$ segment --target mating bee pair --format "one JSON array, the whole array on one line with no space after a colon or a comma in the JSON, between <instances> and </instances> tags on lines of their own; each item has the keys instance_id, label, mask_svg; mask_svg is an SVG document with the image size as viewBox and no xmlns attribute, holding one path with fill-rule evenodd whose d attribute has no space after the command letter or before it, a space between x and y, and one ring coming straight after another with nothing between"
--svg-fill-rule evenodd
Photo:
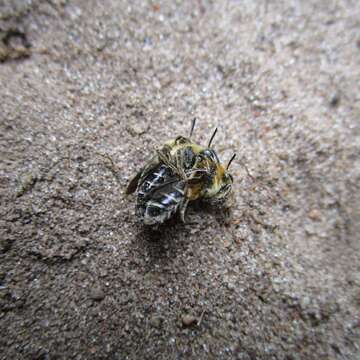
<instances>
[{"instance_id":1,"label":"mating bee pair","mask_svg":"<svg viewBox=\"0 0 360 360\"><path fill-rule=\"evenodd\" d=\"M188 203L197 199L201 199L215 203L220 203L226 200L232 189L233 177L228 172L229 166L235 157L235 153L225 168L220 162L216 152L210 147L218 129L213 132L207 147L199 146L191 140L196 121L193 119L189 137L179 136L165 143L162 148L158 149L149 161L130 182L126 190L127 195L137 191L136 215L147 225L152 225L162 223L179 211L183 222Z\"/></svg>"}]
</instances>

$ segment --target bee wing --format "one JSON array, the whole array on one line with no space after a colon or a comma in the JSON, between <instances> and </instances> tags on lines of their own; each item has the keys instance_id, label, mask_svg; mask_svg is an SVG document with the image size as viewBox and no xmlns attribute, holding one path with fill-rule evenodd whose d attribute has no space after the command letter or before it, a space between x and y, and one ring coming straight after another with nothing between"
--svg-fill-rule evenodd
<instances>
[{"instance_id":1,"label":"bee wing","mask_svg":"<svg viewBox=\"0 0 360 360\"><path fill-rule=\"evenodd\" d=\"M137 174L131 179L126 189L126 193L127 195L131 194L136 191L136 190L150 172L154 170L159 164L159 159L157 155L155 155L149 160L145 166L141 168Z\"/></svg>"},{"instance_id":2,"label":"bee wing","mask_svg":"<svg viewBox=\"0 0 360 360\"><path fill-rule=\"evenodd\" d=\"M166 209L170 213L168 214L175 213L179 208L181 209L183 204L187 200L185 196L185 181L178 178L178 176L174 176L166 182L162 184L154 190L151 194L150 199L151 199L150 203L156 203L161 204L161 208Z\"/></svg>"},{"instance_id":3,"label":"bee wing","mask_svg":"<svg viewBox=\"0 0 360 360\"><path fill-rule=\"evenodd\" d=\"M139 180L142 174L143 170L142 168L130 181L127 187L125 192L127 196L128 195L131 194L135 192L137 188Z\"/></svg>"},{"instance_id":4,"label":"bee wing","mask_svg":"<svg viewBox=\"0 0 360 360\"><path fill-rule=\"evenodd\" d=\"M152 198L156 198L163 194L167 193L176 187L177 190L183 191L185 187L185 181L181 180L180 180L178 176L172 176L165 182L161 184L157 187L156 188L149 192L148 196Z\"/></svg>"},{"instance_id":5,"label":"bee wing","mask_svg":"<svg viewBox=\"0 0 360 360\"><path fill-rule=\"evenodd\" d=\"M164 163L166 165L170 167L175 171L177 170L172 163L171 160L170 150L168 146L165 145L162 149L157 150L155 155L152 156L152 157L143 168L141 168L137 174L131 179L127 187L126 192L127 195L132 193L136 191L136 190L142 183L147 176L159 166L160 163Z\"/></svg>"}]
</instances>

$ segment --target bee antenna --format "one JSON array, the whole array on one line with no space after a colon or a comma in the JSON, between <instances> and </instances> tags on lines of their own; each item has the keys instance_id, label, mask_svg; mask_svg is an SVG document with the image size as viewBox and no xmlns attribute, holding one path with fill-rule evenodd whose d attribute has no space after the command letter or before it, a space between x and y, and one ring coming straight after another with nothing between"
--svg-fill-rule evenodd
<instances>
[{"instance_id":1,"label":"bee antenna","mask_svg":"<svg viewBox=\"0 0 360 360\"><path fill-rule=\"evenodd\" d=\"M216 127L210 139L208 144L208 148L210 148L212 142L218 130Z\"/></svg>"},{"instance_id":2,"label":"bee antenna","mask_svg":"<svg viewBox=\"0 0 360 360\"><path fill-rule=\"evenodd\" d=\"M193 132L196 122L196 117L194 117L192 121L192 122L189 138L191 139Z\"/></svg>"},{"instance_id":3,"label":"bee antenna","mask_svg":"<svg viewBox=\"0 0 360 360\"><path fill-rule=\"evenodd\" d=\"M229 161L226 168L228 170L230 166L230 165L235 158L236 157L236 153L235 152Z\"/></svg>"}]
</instances>

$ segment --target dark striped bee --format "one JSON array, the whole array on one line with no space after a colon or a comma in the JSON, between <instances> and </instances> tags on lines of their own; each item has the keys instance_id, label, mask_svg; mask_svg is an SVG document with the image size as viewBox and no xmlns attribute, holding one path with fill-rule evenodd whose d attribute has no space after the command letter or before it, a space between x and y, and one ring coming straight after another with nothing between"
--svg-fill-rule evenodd
<instances>
[{"instance_id":1,"label":"dark striped bee","mask_svg":"<svg viewBox=\"0 0 360 360\"><path fill-rule=\"evenodd\" d=\"M130 182L126 190L126 194L137 193L136 214L146 225L163 223L179 211L183 223L188 202L201 199L215 203L220 203L226 200L232 189L233 177L228 172L228 168L235 157L235 153L225 168L221 163L215 151L210 147L217 130L216 128L206 148L191 141L195 122L194 118L189 137L179 136L165 143L163 147L157 150L150 160L137 174Z\"/></svg>"}]
</instances>

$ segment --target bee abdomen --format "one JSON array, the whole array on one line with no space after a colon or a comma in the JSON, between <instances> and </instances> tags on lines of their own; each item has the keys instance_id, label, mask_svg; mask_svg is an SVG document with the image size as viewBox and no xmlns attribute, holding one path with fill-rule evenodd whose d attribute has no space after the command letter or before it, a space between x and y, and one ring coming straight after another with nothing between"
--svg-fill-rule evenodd
<instances>
[{"instance_id":1,"label":"bee abdomen","mask_svg":"<svg viewBox=\"0 0 360 360\"><path fill-rule=\"evenodd\" d=\"M143 215L144 223L150 225L150 224L161 223L169 219L172 215L176 213L178 209L184 198L183 184L178 183L177 186L173 186L171 190L172 191L164 192L159 191L159 193L151 199L144 204Z\"/></svg>"},{"instance_id":2,"label":"bee abdomen","mask_svg":"<svg viewBox=\"0 0 360 360\"><path fill-rule=\"evenodd\" d=\"M138 201L142 201L153 191L166 181L166 180L170 175L169 170L166 166L162 165L161 165L152 173L151 173L139 187L137 191Z\"/></svg>"}]
</instances>

